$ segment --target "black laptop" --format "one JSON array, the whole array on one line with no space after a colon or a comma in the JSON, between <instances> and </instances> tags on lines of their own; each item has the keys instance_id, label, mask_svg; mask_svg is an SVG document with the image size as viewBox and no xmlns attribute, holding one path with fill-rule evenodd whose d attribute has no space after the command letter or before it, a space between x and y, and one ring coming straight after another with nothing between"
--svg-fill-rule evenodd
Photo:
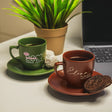
<instances>
[{"instance_id":1,"label":"black laptop","mask_svg":"<svg viewBox=\"0 0 112 112\"><path fill-rule=\"evenodd\" d=\"M85 11L92 11L92 13L87 14L83 14L82 19L83 40L83 44L85 49L94 53L96 57L95 62L95 69L96 71L101 73L105 75L110 75L112 78L112 0L84 0L84 2L82 4L82 10Z\"/></svg>"}]
</instances>

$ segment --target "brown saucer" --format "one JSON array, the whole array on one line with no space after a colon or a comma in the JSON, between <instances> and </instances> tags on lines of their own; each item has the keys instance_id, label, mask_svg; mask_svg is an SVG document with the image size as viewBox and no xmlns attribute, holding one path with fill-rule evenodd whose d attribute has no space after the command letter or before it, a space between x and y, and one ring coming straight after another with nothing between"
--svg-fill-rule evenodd
<instances>
[{"instance_id":1,"label":"brown saucer","mask_svg":"<svg viewBox=\"0 0 112 112\"><path fill-rule=\"evenodd\" d=\"M102 91L103 90L101 90L94 92L88 93L83 90L85 89L76 89L68 86L66 81L58 77L55 73L55 72L51 74L48 79L48 82L51 88L61 93L69 95L78 96L84 96L93 95L98 93ZM92 76L99 75L103 75L99 73L95 71L94 70ZM59 72L59 74L63 74L63 70L57 71Z\"/></svg>"}]
</instances>

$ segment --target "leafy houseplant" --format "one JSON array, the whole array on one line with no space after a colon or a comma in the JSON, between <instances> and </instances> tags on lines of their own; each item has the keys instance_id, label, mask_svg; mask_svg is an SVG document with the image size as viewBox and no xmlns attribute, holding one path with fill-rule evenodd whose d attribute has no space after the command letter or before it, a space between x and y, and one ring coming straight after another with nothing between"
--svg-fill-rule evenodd
<instances>
[{"instance_id":1,"label":"leafy houseplant","mask_svg":"<svg viewBox=\"0 0 112 112\"><path fill-rule=\"evenodd\" d=\"M46 38L47 42L47 47L55 52L55 54L59 54L63 51L64 39L67 29L67 24L70 20L71 19L75 16L81 13L83 12L81 12L77 13L68 19L69 16L72 12L83 0L15 0L15 1L18 5L18 7L16 7L13 5L11 5L11 8L6 8L8 9L17 14L11 14L11 15L19 17L23 19L25 19L33 23L35 28L35 30L38 36L41 37ZM57 37L55 36L58 36L57 40L53 40ZM59 38L60 36L60 40ZM51 38L52 37L54 38Z\"/></svg>"}]
</instances>

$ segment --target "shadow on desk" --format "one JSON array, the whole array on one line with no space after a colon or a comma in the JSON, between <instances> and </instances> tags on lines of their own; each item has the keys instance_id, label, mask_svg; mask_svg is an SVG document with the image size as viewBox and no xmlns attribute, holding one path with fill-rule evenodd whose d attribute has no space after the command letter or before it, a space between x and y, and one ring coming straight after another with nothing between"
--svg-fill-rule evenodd
<instances>
[{"instance_id":1,"label":"shadow on desk","mask_svg":"<svg viewBox=\"0 0 112 112\"><path fill-rule=\"evenodd\" d=\"M4 71L6 72L6 76L15 80L24 81L36 81L41 80L47 78L48 78L51 73L50 74L46 74L41 76L27 76L16 74L8 70Z\"/></svg>"},{"instance_id":2,"label":"shadow on desk","mask_svg":"<svg viewBox=\"0 0 112 112\"><path fill-rule=\"evenodd\" d=\"M86 96L73 96L60 93L54 90L49 86L46 87L48 88L46 88L49 95L53 96L51 97L53 98L64 101L71 102L77 102L75 103L86 102L95 103L96 104L102 102L102 101L104 98L105 97L108 96L109 92L107 91L106 90L101 92L94 95ZM99 97L100 99L101 100L98 99ZM100 97L104 97L103 98L102 98Z\"/></svg>"}]
</instances>

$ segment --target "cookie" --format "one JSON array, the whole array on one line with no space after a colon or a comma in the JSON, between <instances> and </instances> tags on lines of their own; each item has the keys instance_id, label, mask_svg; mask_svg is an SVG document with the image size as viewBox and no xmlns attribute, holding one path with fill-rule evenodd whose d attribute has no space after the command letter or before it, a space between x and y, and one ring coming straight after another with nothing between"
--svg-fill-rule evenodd
<instances>
[{"instance_id":1,"label":"cookie","mask_svg":"<svg viewBox=\"0 0 112 112\"><path fill-rule=\"evenodd\" d=\"M106 75L103 76L104 83L103 87L104 85L104 88L109 86L110 84L111 86L112 81L110 76Z\"/></svg>"},{"instance_id":2,"label":"cookie","mask_svg":"<svg viewBox=\"0 0 112 112\"><path fill-rule=\"evenodd\" d=\"M106 75L102 76L104 75L97 75L95 76L94 76L90 78L85 82L84 87L88 92L93 92L103 89L108 86L112 84L112 81L110 76Z\"/></svg>"},{"instance_id":3,"label":"cookie","mask_svg":"<svg viewBox=\"0 0 112 112\"><path fill-rule=\"evenodd\" d=\"M99 90L103 88L103 86L104 80L102 75L98 75L94 76L90 78L85 82L84 87L88 92L94 92Z\"/></svg>"}]
</instances>

